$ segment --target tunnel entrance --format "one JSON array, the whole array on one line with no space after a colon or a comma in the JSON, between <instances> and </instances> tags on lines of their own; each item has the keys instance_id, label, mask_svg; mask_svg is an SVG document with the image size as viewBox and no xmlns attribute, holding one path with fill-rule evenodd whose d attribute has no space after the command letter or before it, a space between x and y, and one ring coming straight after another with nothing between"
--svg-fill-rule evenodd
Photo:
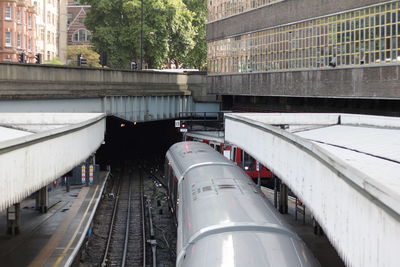
<instances>
[{"instance_id":1,"label":"tunnel entrance","mask_svg":"<svg viewBox=\"0 0 400 267\"><path fill-rule=\"evenodd\" d=\"M150 122L135 123L127 121L111 116L107 117L106 126L105 142L96 153L96 157L97 161L101 166L112 165L121 161L141 158L146 159L153 159L159 161L163 161L166 152L171 145L181 140L181 135L174 126L174 120L166 120Z\"/></svg>"}]
</instances>

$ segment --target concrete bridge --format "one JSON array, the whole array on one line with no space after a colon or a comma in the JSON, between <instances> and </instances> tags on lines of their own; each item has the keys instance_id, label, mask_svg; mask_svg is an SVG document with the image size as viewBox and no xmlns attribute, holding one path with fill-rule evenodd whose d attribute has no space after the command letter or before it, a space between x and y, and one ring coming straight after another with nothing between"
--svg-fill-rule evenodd
<instances>
[{"instance_id":1,"label":"concrete bridge","mask_svg":"<svg viewBox=\"0 0 400 267\"><path fill-rule=\"evenodd\" d=\"M131 121L148 121L177 118L179 112L206 111L215 111L219 110L219 105L212 96L207 96L206 79L205 73L198 72L184 73L172 73L149 71L114 70L108 69L81 68L58 66L6 63L0 63L0 112L89 112L104 113Z\"/></svg>"},{"instance_id":2,"label":"concrete bridge","mask_svg":"<svg viewBox=\"0 0 400 267\"><path fill-rule=\"evenodd\" d=\"M58 178L95 153L104 140L105 124L105 116L110 115L133 122L142 122L177 118L180 112L207 111L219 111L219 103L212 98L206 95L206 73L169 73L149 71L135 71L70 67L7 63L0 63L0 166L2 166L0 173L0 211L8 207L15 218L7 221L8 228L12 232L19 232L19 202L32 193L36 192L38 208L43 211L47 211L48 197L46 185ZM90 160L94 164L94 156Z\"/></svg>"}]
</instances>

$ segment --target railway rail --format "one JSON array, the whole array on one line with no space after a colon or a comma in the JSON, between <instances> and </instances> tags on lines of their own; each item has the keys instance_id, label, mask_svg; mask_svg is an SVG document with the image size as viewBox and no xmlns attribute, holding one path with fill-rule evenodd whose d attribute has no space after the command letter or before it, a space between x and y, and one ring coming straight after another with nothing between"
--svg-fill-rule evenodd
<instances>
[{"instance_id":1,"label":"railway rail","mask_svg":"<svg viewBox=\"0 0 400 267\"><path fill-rule=\"evenodd\" d=\"M101 266L146 266L145 239L145 224L142 177L141 171L135 166L126 163L123 167L118 180L118 189L113 209L113 213L110 224L106 246Z\"/></svg>"},{"instance_id":2,"label":"railway rail","mask_svg":"<svg viewBox=\"0 0 400 267\"><path fill-rule=\"evenodd\" d=\"M76 266L125 266L156 266L160 264L164 266L175 266L176 230L173 217L168 206L167 190L164 186L162 174L159 170L159 165L152 160L141 159L139 160L126 160L111 167L112 173L111 178L107 184L103 199L100 203L93 222L93 234L88 238L86 246L82 250L80 256L75 260Z\"/></svg>"}]
</instances>

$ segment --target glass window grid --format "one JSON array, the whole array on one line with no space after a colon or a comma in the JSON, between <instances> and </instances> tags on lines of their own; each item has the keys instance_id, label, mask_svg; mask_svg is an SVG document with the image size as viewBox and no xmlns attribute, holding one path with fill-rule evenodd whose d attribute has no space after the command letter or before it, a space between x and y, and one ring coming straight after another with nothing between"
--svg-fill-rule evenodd
<instances>
[{"instance_id":1,"label":"glass window grid","mask_svg":"<svg viewBox=\"0 0 400 267\"><path fill-rule=\"evenodd\" d=\"M285 0L210 0L208 6L208 22L211 22L226 18L235 15L267 5L272 4L283 1Z\"/></svg>"},{"instance_id":2,"label":"glass window grid","mask_svg":"<svg viewBox=\"0 0 400 267\"><path fill-rule=\"evenodd\" d=\"M346 66L391 63L400 62L400 6L398 2L378 6L294 24L229 38L209 43L208 54L209 73L230 73L295 69L327 68L331 66Z\"/></svg>"}]
</instances>

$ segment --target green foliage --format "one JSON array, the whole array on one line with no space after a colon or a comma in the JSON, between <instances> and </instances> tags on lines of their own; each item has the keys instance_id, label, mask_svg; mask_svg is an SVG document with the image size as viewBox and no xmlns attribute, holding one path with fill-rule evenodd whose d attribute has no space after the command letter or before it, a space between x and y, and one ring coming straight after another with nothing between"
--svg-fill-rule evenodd
<instances>
[{"instance_id":1,"label":"green foliage","mask_svg":"<svg viewBox=\"0 0 400 267\"><path fill-rule=\"evenodd\" d=\"M82 54L85 59L86 57L87 61L87 66L90 67L101 67L99 63L99 54L94 51L91 47L92 46L82 45L71 45L67 47L67 59L68 65L73 66L77 66L77 56L78 54Z\"/></svg>"},{"instance_id":2,"label":"green foliage","mask_svg":"<svg viewBox=\"0 0 400 267\"><path fill-rule=\"evenodd\" d=\"M54 65L63 65L63 64L60 60L59 58L55 57L54 56L53 60L49 61L45 61L44 65L45 64Z\"/></svg>"},{"instance_id":3,"label":"green foliage","mask_svg":"<svg viewBox=\"0 0 400 267\"><path fill-rule=\"evenodd\" d=\"M188 68L203 66L205 61L206 45L201 41L205 39L205 30L206 6L196 2L205 2L205 0L143 0L143 57L149 68L158 68L173 62ZM130 61L134 60L139 63L140 59L141 23L141 0L83 0L92 6L87 16L85 23L93 35L92 41L97 52L104 51L108 53L109 67L129 67Z\"/></svg>"},{"instance_id":4,"label":"green foliage","mask_svg":"<svg viewBox=\"0 0 400 267\"><path fill-rule=\"evenodd\" d=\"M184 62L184 66L188 68L196 68L202 70L206 70L207 54L206 32L207 12L207 0L184 0L185 3L189 10L195 13L196 15L192 23L196 31L194 38L195 45L188 54Z\"/></svg>"}]
</instances>

